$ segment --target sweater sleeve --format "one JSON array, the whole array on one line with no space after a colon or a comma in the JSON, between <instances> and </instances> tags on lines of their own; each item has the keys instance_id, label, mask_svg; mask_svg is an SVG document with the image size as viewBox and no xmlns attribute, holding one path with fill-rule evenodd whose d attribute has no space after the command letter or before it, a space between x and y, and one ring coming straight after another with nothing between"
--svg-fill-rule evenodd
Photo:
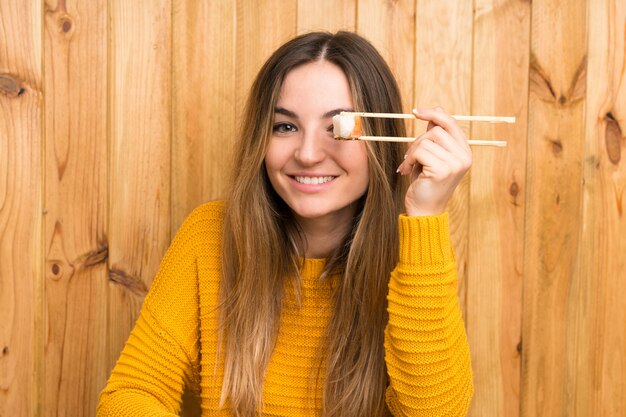
<instances>
[{"instance_id":1,"label":"sweater sleeve","mask_svg":"<svg viewBox=\"0 0 626 417\"><path fill-rule=\"evenodd\" d=\"M182 394L185 384L197 385L198 351L198 293L196 255L199 235L202 231L202 217L197 209L187 219L177 234L162 261L158 272L142 307L139 317L100 397L97 412L97 417L172 416L180 411Z\"/></svg>"},{"instance_id":2,"label":"sweater sleeve","mask_svg":"<svg viewBox=\"0 0 626 417\"><path fill-rule=\"evenodd\" d=\"M450 239L447 213L439 216L423 217L399 216L400 245L400 260L392 273L389 285L388 304L389 321L385 331L385 356L390 383L386 398L389 409L394 416L465 416L473 394L472 376L469 349L457 297L457 279L455 258Z\"/></svg>"}]
</instances>

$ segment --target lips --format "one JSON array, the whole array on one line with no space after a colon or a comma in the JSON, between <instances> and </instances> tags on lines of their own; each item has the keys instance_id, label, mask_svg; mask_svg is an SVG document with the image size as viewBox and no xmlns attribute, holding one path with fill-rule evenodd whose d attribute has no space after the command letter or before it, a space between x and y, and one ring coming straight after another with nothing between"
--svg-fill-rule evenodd
<instances>
[{"instance_id":1,"label":"lips","mask_svg":"<svg viewBox=\"0 0 626 417\"><path fill-rule=\"evenodd\" d=\"M328 182L337 177L334 176L293 176L293 177L298 183L310 185L314 185L323 184Z\"/></svg>"}]
</instances>

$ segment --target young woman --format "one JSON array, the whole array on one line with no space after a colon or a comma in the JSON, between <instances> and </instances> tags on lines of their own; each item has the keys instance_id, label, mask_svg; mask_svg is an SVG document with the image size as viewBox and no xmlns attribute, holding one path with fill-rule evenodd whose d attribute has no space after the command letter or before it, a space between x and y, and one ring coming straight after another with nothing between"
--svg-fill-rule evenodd
<instances>
[{"instance_id":1,"label":"young woman","mask_svg":"<svg viewBox=\"0 0 626 417\"><path fill-rule=\"evenodd\" d=\"M98 416L161 416L177 414L185 384L200 394L203 416L384 416L464 416L473 393L469 351L457 299L456 266L444 207L472 161L464 133L442 109L423 109L415 117L429 122L428 130L407 148L400 144L334 140L332 116L343 110L402 112L400 94L390 69L370 43L354 33L307 33L279 47L262 68L251 90L236 154L235 178L227 201L204 204L188 217L169 249L142 308L141 314L103 393L98 408ZM364 119L364 130L371 135L406 136L403 122L397 119Z\"/></svg>"}]
</instances>

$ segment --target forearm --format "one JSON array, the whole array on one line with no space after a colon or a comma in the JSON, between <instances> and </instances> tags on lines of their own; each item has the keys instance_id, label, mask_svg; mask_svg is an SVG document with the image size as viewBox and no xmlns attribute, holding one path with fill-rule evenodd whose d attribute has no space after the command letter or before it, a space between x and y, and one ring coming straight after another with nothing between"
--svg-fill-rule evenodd
<instances>
[{"instance_id":1,"label":"forearm","mask_svg":"<svg viewBox=\"0 0 626 417\"><path fill-rule=\"evenodd\" d=\"M101 395L98 410L98 417L111 416L165 416L174 415L179 411L181 395L186 381L192 378L190 360L178 343L162 328L158 325L150 313L144 308L119 358L107 384Z\"/></svg>"},{"instance_id":2,"label":"forearm","mask_svg":"<svg viewBox=\"0 0 626 417\"><path fill-rule=\"evenodd\" d=\"M385 334L386 358L390 383L387 400L391 410L396 415L419 416L465 416L473 392L469 350L456 294L457 285L456 266L449 238L447 215L420 218L400 217L401 246L400 262L392 274L389 286L389 321Z\"/></svg>"},{"instance_id":3,"label":"forearm","mask_svg":"<svg viewBox=\"0 0 626 417\"><path fill-rule=\"evenodd\" d=\"M177 416L177 414L168 412L164 408L162 403L155 398L147 395L142 391L126 389L118 392L103 392L101 396L97 411L97 417L166 417Z\"/></svg>"}]
</instances>

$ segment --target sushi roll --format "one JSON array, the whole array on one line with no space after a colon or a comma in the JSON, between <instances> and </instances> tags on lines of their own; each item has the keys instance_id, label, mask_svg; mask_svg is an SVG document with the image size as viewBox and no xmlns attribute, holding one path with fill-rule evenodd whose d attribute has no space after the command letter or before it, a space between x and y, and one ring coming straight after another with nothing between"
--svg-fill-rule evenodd
<instances>
[{"instance_id":1,"label":"sushi roll","mask_svg":"<svg viewBox=\"0 0 626 417\"><path fill-rule=\"evenodd\" d=\"M335 139L357 139L363 134L362 130L361 117L353 115L342 115L340 114L333 117L333 131Z\"/></svg>"}]
</instances>

